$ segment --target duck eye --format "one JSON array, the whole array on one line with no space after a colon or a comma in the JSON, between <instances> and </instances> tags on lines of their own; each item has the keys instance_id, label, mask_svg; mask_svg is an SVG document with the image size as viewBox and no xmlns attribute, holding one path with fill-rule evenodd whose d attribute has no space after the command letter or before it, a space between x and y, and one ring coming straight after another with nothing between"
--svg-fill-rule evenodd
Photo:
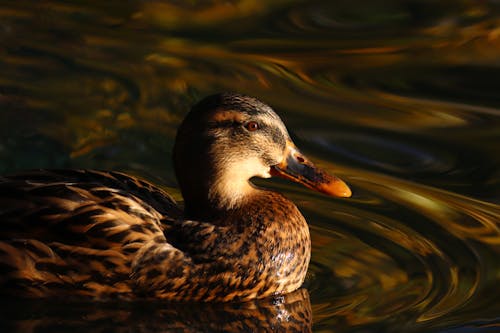
<instances>
[{"instance_id":1,"label":"duck eye","mask_svg":"<svg viewBox=\"0 0 500 333\"><path fill-rule=\"evenodd\" d=\"M251 121L247 123L243 126L249 131L255 131L259 129L259 125L258 123L254 121Z\"/></svg>"}]
</instances>

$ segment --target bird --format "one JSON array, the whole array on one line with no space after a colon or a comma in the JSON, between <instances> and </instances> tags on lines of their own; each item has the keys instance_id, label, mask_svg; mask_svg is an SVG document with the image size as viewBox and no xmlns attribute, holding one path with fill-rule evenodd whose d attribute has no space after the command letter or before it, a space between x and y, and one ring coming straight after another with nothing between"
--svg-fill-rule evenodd
<instances>
[{"instance_id":1,"label":"bird","mask_svg":"<svg viewBox=\"0 0 500 333\"><path fill-rule=\"evenodd\" d=\"M178 128L173 149L173 164L184 205L176 202L165 190L146 181L121 172L83 169L45 169L26 171L0 177L0 295L25 298L98 299L160 299L169 301L210 302L245 301L289 293L300 288L304 282L311 255L311 241L307 222L294 203L281 194L258 186L250 181L253 177L265 178L279 176L330 196L344 198L351 196L351 190L344 181L315 166L294 144L282 120L270 106L256 98L238 93L223 92L205 97L191 108Z\"/></svg>"}]
</instances>

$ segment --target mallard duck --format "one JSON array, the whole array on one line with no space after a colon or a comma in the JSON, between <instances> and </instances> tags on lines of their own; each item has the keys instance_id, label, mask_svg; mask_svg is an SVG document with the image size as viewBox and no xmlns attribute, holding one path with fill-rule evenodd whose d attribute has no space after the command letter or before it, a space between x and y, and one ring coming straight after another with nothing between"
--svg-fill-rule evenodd
<instances>
[{"instance_id":1,"label":"mallard duck","mask_svg":"<svg viewBox=\"0 0 500 333\"><path fill-rule=\"evenodd\" d=\"M0 178L0 294L35 298L46 297L56 298L87 297L98 299L121 298L154 298L175 301L196 301L211 302L244 301L293 291L302 286L310 260L311 244L308 225L296 206L279 193L256 187L249 178L280 176L331 196L350 197L351 191L343 181L317 168L294 145L284 124L272 108L255 98L233 93L222 93L206 97L193 107L178 129L173 154L175 171L184 201L184 210L163 190L147 182L119 172L83 170L38 170Z\"/></svg>"}]
</instances>

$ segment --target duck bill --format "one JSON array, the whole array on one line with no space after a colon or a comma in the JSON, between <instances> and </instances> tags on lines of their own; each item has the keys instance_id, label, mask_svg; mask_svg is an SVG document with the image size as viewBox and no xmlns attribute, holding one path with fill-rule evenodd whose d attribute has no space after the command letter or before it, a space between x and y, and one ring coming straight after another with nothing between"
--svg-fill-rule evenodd
<instances>
[{"instance_id":1,"label":"duck bill","mask_svg":"<svg viewBox=\"0 0 500 333\"><path fill-rule=\"evenodd\" d=\"M309 188L328 195L336 197L350 197L352 193L346 183L337 177L329 174L325 171L318 168L302 154L298 150L291 141L287 142L286 155L284 159L281 163L271 167L271 175L281 177L304 185Z\"/></svg>"}]
</instances>

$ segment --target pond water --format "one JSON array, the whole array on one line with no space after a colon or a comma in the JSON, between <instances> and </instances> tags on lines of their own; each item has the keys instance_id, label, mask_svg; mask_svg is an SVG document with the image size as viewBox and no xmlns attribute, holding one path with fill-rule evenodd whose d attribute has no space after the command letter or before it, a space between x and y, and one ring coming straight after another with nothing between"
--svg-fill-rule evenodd
<instances>
[{"instance_id":1,"label":"pond water","mask_svg":"<svg viewBox=\"0 0 500 333\"><path fill-rule=\"evenodd\" d=\"M219 305L144 303L2 303L1 331L99 331L108 332L233 331L298 330L321 332L495 332L500 330L500 1L463 0L257 1L246 0L234 1L20 1L0 1L0 174L35 168L92 168L124 171L148 179L179 196L170 159L175 129L192 104L207 94L229 90L256 96L273 106L286 123L298 146L319 165L336 173L353 187L352 199L333 199L283 181L255 181L284 193L300 206L310 225L313 244L312 260L305 289L285 297L246 304Z\"/></svg>"}]
</instances>

